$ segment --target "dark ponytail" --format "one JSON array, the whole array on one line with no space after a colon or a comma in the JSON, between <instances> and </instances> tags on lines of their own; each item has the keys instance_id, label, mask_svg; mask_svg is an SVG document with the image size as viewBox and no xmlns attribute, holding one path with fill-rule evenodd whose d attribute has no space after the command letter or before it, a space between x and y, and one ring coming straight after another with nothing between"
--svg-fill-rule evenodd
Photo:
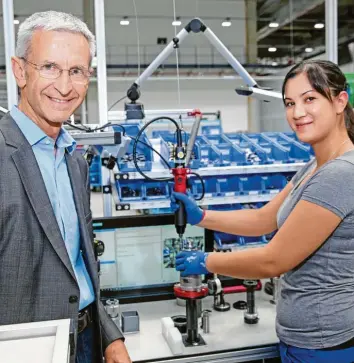
<instances>
[{"instance_id":1,"label":"dark ponytail","mask_svg":"<svg viewBox=\"0 0 354 363\"><path fill-rule=\"evenodd\" d=\"M289 79L293 78L299 74L304 73L306 74L311 85L316 91L325 97L332 103L332 98L338 96L340 92L344 91L348 92L348 88L349 86L343 73L335 63L323 60L307 60L299 63L292 68L290 70L285 77L282 88L283 101L285 104L285 90L286 84ZM352 106L349 101L344 111L345 123L349 137L354 144L354 112Z\"/></svg>"},{"instance_id":2,"label":"dark ponytail","mask_svg":"<svg viewBox=\"0 0 354 363\"><path fill-rule=\"evenodd\" d=\"M348 100L348 103L345 109L345 120L346 126L348 133L349 137L354 144L354 111L352 106Z\"/></svg>"}]
</instances>

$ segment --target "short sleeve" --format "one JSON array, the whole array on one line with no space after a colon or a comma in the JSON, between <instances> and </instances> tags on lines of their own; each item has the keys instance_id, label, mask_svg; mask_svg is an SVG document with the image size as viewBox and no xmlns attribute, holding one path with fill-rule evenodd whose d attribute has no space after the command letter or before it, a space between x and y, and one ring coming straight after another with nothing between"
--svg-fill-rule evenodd
<instances>
[{"instance_id":1,"label":"short sleeve","mask_svg":"<svg viewBox=\"0 0 354 363\"><path fill-rule=\"evenodd\" d=\"M307 174L314 164L315 163L315 159L314 159L310 161L299 170L296 173L293 177L292 176L291 182L294 186L301 180L303 176Z\"/></svg>"},{"instance_id":2,"label":"short sleeve","mask_svg":"<svg viewBox=\"0 0 354 363\"><path fill-rule=\"evenodd\" d=\"M337 159L330 162L321 168L313 175L304 189L300 199L308 201L321 206L333 212L342 219L354 211L354 165L350 162L343 160Z\"/></svg>"}]
</instances>

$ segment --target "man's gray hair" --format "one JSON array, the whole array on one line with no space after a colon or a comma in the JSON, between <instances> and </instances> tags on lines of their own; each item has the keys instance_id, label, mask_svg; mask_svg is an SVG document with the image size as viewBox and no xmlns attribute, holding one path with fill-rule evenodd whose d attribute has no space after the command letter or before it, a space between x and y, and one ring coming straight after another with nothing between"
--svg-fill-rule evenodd
<instances>
[{"instance_id":1,"label":"man's gray hair","mask_svg":"<svg viewBox=\"0 0 354 363\"><path fill-rule=\"evenodd\" d=\"M19 27L16 48L16 56L26 58L29 52L33 34L36 30L55 31L64 31L81 34L87 39L90 49L91 60L93 59L96 49L95 37L84 22L71 14L54 11L46 11L44 12L39 12L35 13L26 19Z\"/></svg>"}]
</instances>

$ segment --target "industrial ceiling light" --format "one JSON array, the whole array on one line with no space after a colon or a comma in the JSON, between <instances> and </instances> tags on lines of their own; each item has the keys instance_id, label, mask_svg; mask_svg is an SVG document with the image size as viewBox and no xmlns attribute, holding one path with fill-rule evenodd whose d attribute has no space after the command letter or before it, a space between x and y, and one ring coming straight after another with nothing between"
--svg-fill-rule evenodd
<instances>
[{"instance_id":1,"label":"industrial ceiling light","mask_svg":"<svg viewBox=\"0 0 354 363\"><path fill-rule=\"evenodd\" d=\"M19 25L20 21L18 19L14 19L13 23L15 24L13 25Z\"/></svg>"},{"instance_id":2,"label":"industrial ceiling light","mask_svg":"<svg viewBox=\"0 0 354 363\"><path fill-rule=\"evenodd\" d=\"M314 28L319 29L323 29L325 25L322 23L316 23L314 26Z\"/></svg>"},{"instance_id":3,"label":"industrial ceiling light","mask_svg":"<svg viewBox=\"0 0 354 363\"><path fill-rule=\"evenodd\" d=\"M180 17L176 17L176 21L175 19L172 23L172 26L180 26L182 23L180 19Z\"/></svg>"},{"instance_id":4,"label":"industrial ceiling light","mask_svg":"<svg viewBox=\"0 0 354 363\"><path fill-rule=\"evenodd\" d=\"M270 22L269 25L270 28L275 28L279 27L279 23L275 22Z\"/></svg>"},{"instance_id":5,"label":"industrial ceiling light","mask_svg":"<svg viewBox=\"0 0 354 363\"><path fill-rule=\"evenodd\" d=\"M125 26L129 25L130 24L130 20L129 22L128 17L125 16L120 22L120 25Z\"/></svg>"},{"instance_id":6,"label":"industrial ceiling light","mask_svg":"<svg viewBox=\"0 0 354 363\"><path fill-rule=\"evenodd\" d=\"M226 18L222 23L221 25L224 27L230 27L232 23L231 22L230 18Z\"/></svg>"},{"instance_id":7,"label":"industrial ceiling light","mask_svg":"<svg viewBox=\"0 0 354 363\"><path fill-rule=\"evenodd\" d=\"M305 47L305 52L309 53L313 52L313 48L309 47L307 47L306 49Z\"/></svg>"},{"instance_id":8,"label":"industrial ceiling light","mask_svg":"<svg viewBox=\"0 0 354 363\"><path fill-rule=\"evenodd\" d=\"M276 52L277 50L277 48L275 47L269 47L268 50L270 52Z\"/></svg>"}]
</instances>

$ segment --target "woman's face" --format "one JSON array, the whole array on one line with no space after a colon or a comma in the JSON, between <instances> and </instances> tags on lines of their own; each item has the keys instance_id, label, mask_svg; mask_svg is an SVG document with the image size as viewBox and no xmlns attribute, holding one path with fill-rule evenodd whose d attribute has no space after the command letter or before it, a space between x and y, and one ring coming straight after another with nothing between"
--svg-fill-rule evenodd
<instances>
[{"instance_id":1,"label":"woman's face","mask_svg":"<svg viewBox=\"0 0 354 363\"><path fill-rule=\"evenodd\" d=\"M338 123L337 118L337 114L335 105L322 95L315 90L310 83L305 73L302 73L288 80L285 89L285 97L286 115L289 125L301 141L306 143L313 144L326 138L335 128Z\"/></svg>"}]
</instances>

